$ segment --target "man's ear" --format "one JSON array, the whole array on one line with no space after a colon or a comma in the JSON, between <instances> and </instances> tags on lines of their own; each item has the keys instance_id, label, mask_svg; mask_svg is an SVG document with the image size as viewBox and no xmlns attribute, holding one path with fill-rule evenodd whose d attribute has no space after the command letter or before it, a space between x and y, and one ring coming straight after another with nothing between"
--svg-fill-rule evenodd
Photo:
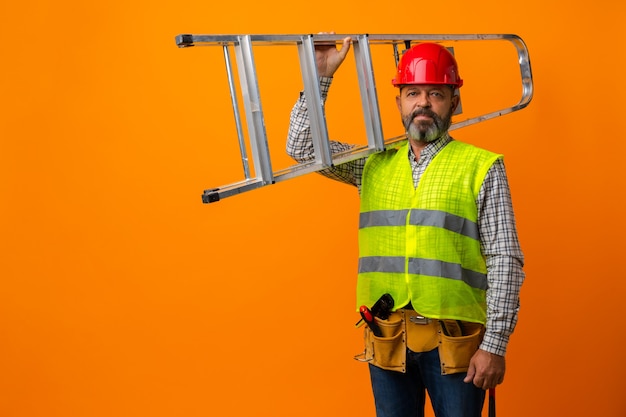
<instances>
[{"instance_id":1,"label":"man's ear","mask_svg":"<svg viewBox=\"0 0 626 417\"><path fill-rule=\"evenodd\" d=\"M460 96L458 95L454 95L452 96L451 105L451 113L454 113L460 102Z\"/></svg>"},{"instance_id":2,"label":"man's ear","mask_svg":"<svg viewBox=\"0 0 626 417\"><path fill-rule=\"evenodd\" d=\"M397 97L396 95L396 102L398 109L400 112L401 113L402 113L401 98L399 94Z\"/></svg>"}]
</instances>

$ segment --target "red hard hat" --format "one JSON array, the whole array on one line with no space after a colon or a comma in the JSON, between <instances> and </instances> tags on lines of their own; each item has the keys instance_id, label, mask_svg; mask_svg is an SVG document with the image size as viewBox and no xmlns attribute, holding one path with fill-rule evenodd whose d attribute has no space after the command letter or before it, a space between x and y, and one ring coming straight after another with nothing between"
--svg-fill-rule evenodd
<instances>
[{"instance_id":1,"label":"red hard hat","mask_svg":"<svg viewBox=\"0 0 626 417\"><path fill-rule=\"evenodd\" d=\"M463 84L463 80L459 76L457 63L454 57L447 48L435 43L421 43L415 45L405 52L400 59L397 70L396 76L392 81L393 86L400 86L410 84L443 84L452 85L459 89Z\"/></svg>"}]
</instances>

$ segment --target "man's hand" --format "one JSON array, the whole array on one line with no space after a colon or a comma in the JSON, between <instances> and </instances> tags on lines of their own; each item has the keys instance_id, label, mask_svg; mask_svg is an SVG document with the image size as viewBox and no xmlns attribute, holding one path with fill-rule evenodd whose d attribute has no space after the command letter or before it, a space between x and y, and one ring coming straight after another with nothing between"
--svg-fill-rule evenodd
<instances>
[{"instance_id":1,"label":"man's hand","mask_svg":"<svg viewBox=\"0 0 626 417\"><path fill-rule=\"evenodd\" d=\"M334 42L333 43L315 42L316 60L318 76L323 77L332 77L346 57L351 45L351 38L346 36L343 40L341 49L338 50ZM334 32L327 33L325 32L321 32L318 34L334 34Z\"/></svg>"},{"instance_id":2,"label":"man's hand","mask_svg":"<svg viewBox=\"0 0 626 417\"><path fill-rule=\"evenodd\" d=\"M502 383L504 379L505 369L505 357L490 353L483 350L479 349L473 356L470 362L466 378L463 381L467 383L471 382L477 387L486 390L493 388Z\"/></svg>"}]
</instances>

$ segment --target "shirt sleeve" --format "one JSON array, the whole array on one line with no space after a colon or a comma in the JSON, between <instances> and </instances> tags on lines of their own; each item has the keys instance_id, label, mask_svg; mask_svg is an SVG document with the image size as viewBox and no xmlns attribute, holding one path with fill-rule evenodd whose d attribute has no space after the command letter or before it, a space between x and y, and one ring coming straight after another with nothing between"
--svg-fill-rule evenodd
<instances>
[{"instance_id":1,"label":"shirt sleeve","mask_svg":"<svg viewBox=\"0 0 626 417\"><path fill-rule=\"evenodd\" d=\"M306 100L304 92L301 92L298 100L292 108L286 148L287 154L298 162L305 162L315 158L315 152L312 139L311 129ZM329 178L355 186L360 187L365 159L359 159L319 171L319 173ZM325 103L332 80L332 78L326 77L320 77L320 86L322 103ZM330 141L330 149L332 154L346 151L354 147L354 145L336 141Z\"/></svg>"},{"instance_id":2,"label":"shirt sleeve","mask_svg":"<svg viewBox=\"0 0 626 417\"><path fill-rule=\"evenodd\" d=\"M509 185L503 161L499 158L490 169L482 185L478 198L478 222L482 253L486 258L488 284L487 295L487 315L486 332L480 348L485 351L504 356L509 339L516 326L520 304L519 293L526 274L523 272L524 258L518 238Z\"/></svg>"}]
</instances>

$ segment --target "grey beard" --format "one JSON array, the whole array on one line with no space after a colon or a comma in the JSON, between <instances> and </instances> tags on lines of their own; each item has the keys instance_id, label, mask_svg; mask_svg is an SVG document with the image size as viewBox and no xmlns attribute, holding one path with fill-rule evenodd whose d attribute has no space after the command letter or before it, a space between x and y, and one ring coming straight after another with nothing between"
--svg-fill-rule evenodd
<instances>
[{"instance_id":1,"label":"grey beard","mask_svg":"<svg viewBox=\"0 0 626 417\"><path fill-rule=\"evenodd\" d=\"M414 140L428 143L436 140L443 136L448 130L451 124L451 113L442 118L429 110L419 110L402 117L408 138ZM413 119L419 114L423 114L433 118L433 122L429 127L424 129L422 126L414 124Z\"/></svg>"}]
</instances>

